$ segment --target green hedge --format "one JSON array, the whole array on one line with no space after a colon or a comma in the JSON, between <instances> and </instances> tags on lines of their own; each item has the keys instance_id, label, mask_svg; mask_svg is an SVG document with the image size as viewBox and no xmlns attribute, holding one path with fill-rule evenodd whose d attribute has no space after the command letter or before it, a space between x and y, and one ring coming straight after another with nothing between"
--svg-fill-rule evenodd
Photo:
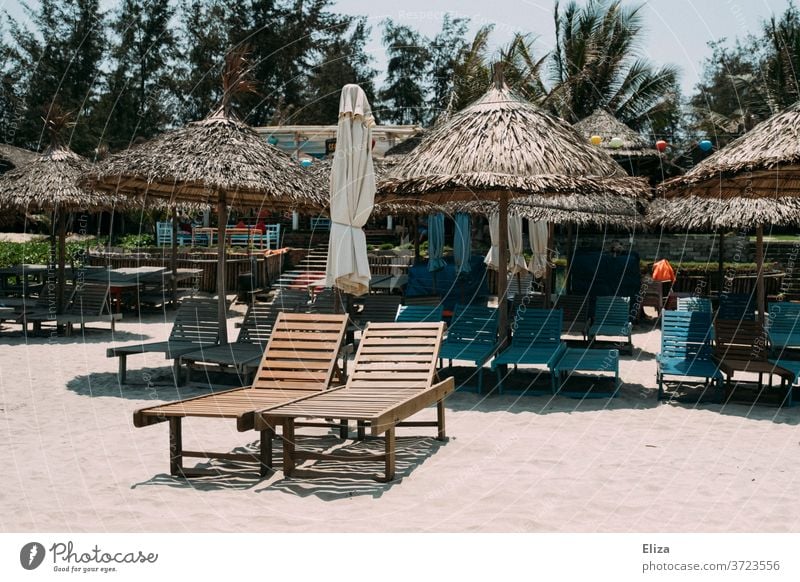
<instances>
[{"instance_id":1,"label":"green hedge","mask_svg":"<svg viewBox=\"0 0 800 582\"><path fill-rule=\"evenodd\" d=\"M0 241L0 268L3 268L25 263L28 264L48 264L50 256L50 242L47 240L39 240L21 243ZM67 245L67 265L71 262L70 257L80 256L90 242L69 242Z\"/></svg>"}]
</instances>

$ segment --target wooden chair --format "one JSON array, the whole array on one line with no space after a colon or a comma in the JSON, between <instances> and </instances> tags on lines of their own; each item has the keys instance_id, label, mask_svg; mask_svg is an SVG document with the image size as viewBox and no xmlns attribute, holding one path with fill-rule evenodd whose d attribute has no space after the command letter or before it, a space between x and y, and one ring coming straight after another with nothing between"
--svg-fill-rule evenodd
<instances>
[{"instance_id":1,"label":"wooden chair","mask_svg":"<svg viewBox=\"0 0 800 582\"><path fill-rule=\"evenodd\" d=\"M436 426L438 440L446 440L444 398L454 390L454 381L451 377L442 382L436 382L436 361L446 324L440 323L370 323L364 331L353 365L353 371L345 386L320 393L260 411L256 415L256 429L268 433L261 441L269 444L277 428L282 427L283 449L283 472L288 477L292 476L297 464L305 460L384 461L384 480L389 481L395 477L395 427L410 426ZM336 453L322 454L298 450L295 439L295 424L297 419L306 417L314 419L337 419L357 421L359 438L364 438L367 427L374 437L384 434L384 455ZM437 408L437 421L407 421L406 419L434 404Z\"/></svg>"},{"instance_id":2,"label":"wooden chair","mask_svg":"<svg viewBox=\"0 0 800 582\"><path fill-rule=\"evenodd\" d=\"M271 435L265 430L261 430L260 450L259 454L201 452L183 450L181 419L188 417L235 419L238 431L253 430L256 411L272 407L324 391L329 387L334 373L338 371L336 364L337 356L344 337L346 322L345 315L317 315L280 313L277 319L254 380L251 386L153 406L137 410L133 415L134 426L141 427L168 421L170 428L170 470L172 475L186 477L210 474L206 471L184 468L183 457L254 461L258 463L263 475L272 465Z\"/></svg>"},{"instance_id":3,"label":"wooden chair","mask_svg":"<svg viewBox=\"0 0 800 582\"><path fill-rule=\"evenodd\" d=\"M589 322L590 304L590 297L579 295L563 295L557 297L554 307L563 311L562 328L562 334L581 335L586 341Z\"/></svg>"},{"instance_id":4,"label":"wooden chair","mask_svg":"<svg viewBox=\"0 0 800 582\"><path fill-rule=\"evenodd\" d=\"M664 384L667 380L665 376L676 377L681 384L688 378L703 378L706 389L712 381L719 390L721 387L722 375L717 364L712 357L711 336L712 338L711 314L706 312L682 312L666 310L662 312L661 352L656 356L657 368L658 399L663 400L665 395Z\"/></svg>"},{"instance_id":5,"label":"wooden chair","mask_svg":"<svg viewBox=\"0 0 800 582\"><path fill-rule=\"evenodd\" d=\"M503 390L501 370L497 366L513 364L516 370L518 365L546 365L551 373L551 392L555 393L557 389L553 368L567 347L561 340L563 313L560 309L519 309L512 322L513 333L510 345L504 350L496 355L491 365L492 369L496 370L498 391L501 395Z\"/></svg>"},{"instance_id":6,"label":"wooden chair","mask_svg":"<svg viewBox=\"0 0 800 582\"><path fill-rule=\"evenodd\" d=\"M115 331L115 322L122 319L122 313L112 313L109 297L109 287L104 284L83 283L74 287L66 308L62 314L54 315L50 312L24 312L20 317L23 327L30 321L35 330L40 330L43 323L52 323L58 326L65 326L66 335L72 335L75 326L79 325L83 333L87 323L109 323L111 331Z\"/></svg>"},{"instance_id":7,"label":"wooden chair","mask_svg":"<svg viewBox=\"0 0 800 582\"><path fill-rule=\"evenodd\" d=\"M283 310L273 304L253 302L249 305L235 342L206 346L176 356L179 369L182 364L186 364L186 382L190 381L192 368L202 368L207 370L214 365L222 370L233 368L240 376L248 376L247 367L254 369L262 358L264 350L278 316Z\"/></svg>"},{"instance_id":8,"label":"wooden chair","mask_svg":"<svg viewBox=\"0 0 800 582\"><path fill-rule=\"evenodd\" d=\"M395 322L404 323L408 323L437 322L442 320L443 314L443 306L440 304L434 306L418 305L402 305L398 307L395 317Z\"/></svg>"},{"instance_id":9,"label":"wooden chair","mask_svg":"<svg viewBox=\"0 0 800 582\"><path fill-rule=\"evenodd\" d=\"M755 320L755 305L753 296L750 294L740 294L722 293L719 298L719 302L717 318L723 320L748 320L752 321Z\"/></svg>"},{"instance_id":10,"label":"wooden chair","mask_svg":"<svg viewBox=\"0 0 800 582\"><path fill-rule=\"evenodd\" d=\"M792 384L795 377L795 373L769 360L769 343L767 335L759 322L754 320L725 320L717 318L715 322L715 346L714 357L725 376L726 398L732 395L732 380L737 372L748 372L758 374L758 386L760 391L763 387L763 375L769 376L769 386L772 387L772 376L778 376L781 381L781 388L787 390L787 405L791 405L792 397Z\"/></svg>"},{"instance_id":11,"label":"wooden chair","mask_svg":"<svg viewBox=\"0 0 800 582\"><path fill-rule=\"evenodd\" d=\"M477 390L481 394L483 382L483 366L494 354L497 348L498 320L497 309L480 306L468 306L456 305L446 339L442 345L440 352L440 360L449 360L451 368L453 359L471 361L478 369L479 378Z\"/></svg>"},{"instance_id":12,"label":"wooden chair","mask_svg":"<svg viewBox=\"0 0 800 582\"><path fill-rule=\"evenodd\" d=\"M410 297L406 296L403 302L404 305L412 306L437 306L441 305L442 297L438 296L414 296Z\"/></svg>"},{"instance_id":13,"label":"wooden chair","mask_svg":"<svg viewBox=\"0 0 800 582\"><path fill-rule=\"evenodd\" d=\"M632 325L630 321L630 312L629 299L624 297L602 296L596 299L594 319L587 333L589 340L593 343L598 336L625 337L627 345L627 351L632 354Z\"/></svg>"},{"instance_id":14,"label":"wooden chair","mask_svg":"<svg viewBox=\"0 0 800 582\"><path fill-rule=\"evenodd\" d=\"M694 297L679 297L677 300L677 311L699 311L707 313L713 313L713 307L710 299L706 298L693 296Z\"/></svg>"},{"instance_id":15,"label":"wooden chair","mask_svg":"<svg viewBox=\"0 0 800 582\"><path fill-rule=\"evenodd\" d=\"M363 326L370 322L375 323L387 323L394 322L399 307L401 302L401 297L397 295L382 295L375 294L363 296L362 308L360 312L354 316L360 326Z\"/></svg>"},{"instance_id":16,"label":"wooden chair","mask_svg":"<svg viewBox=\"0 0 800 582\"><path fill-rule=\"evenodd\" d=\"M107 349L106 356L119 358L119 370L118 377L120 384L126 384L126 364L128 356L147 353L164 353L167 359L174 359L176 382L179 377L180 355L196 350L200 346L209 347L219 343L218 302L214 299L189 298L180 303L175 315L175 320L169 337L167 341L134 344Z\"/></svg>"}]
</instances>

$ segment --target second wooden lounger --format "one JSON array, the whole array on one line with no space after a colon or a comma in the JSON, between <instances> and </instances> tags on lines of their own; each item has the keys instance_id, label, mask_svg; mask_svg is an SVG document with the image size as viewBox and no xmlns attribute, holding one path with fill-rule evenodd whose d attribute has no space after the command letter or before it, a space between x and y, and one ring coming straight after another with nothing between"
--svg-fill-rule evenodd
<instances>
[{"instance_id":1,"label":"second wooden lounger","mask_svg":"<svg viewBox=\"0 0 800 582\"><path fill-rule=\"evenodd\" d=\"M454 391L454 378L436 383L436 362L445 327L443 322L433 323L400 323L368 324L364 332L346 385L289 403L263 410L256 414L255 429L274 435L278 426L282 427L284 475L291 476L298 461L324 459L350 461L385 461L385 481L393 480L395 473L395 428L399 426L436 426L438 440L446 440L443 398ZM359 428L359 437L363 436L364 428L369 427L374 437L385 433L384 455L360 454L322 454L298 450L295 441L295 426L297 418L356 420ZM437 421L402 422L409 417L434 404L437 406ZM271 443L271 438L265 438L264 443Z\"/></svg>"},{"instance_id":2,"label":"second wooden lounger","mask_svg":"<svg viewBox=\"0 0 800 582\"><path fill-rule=\"evenodd\" d=\"M187 451L183 449L181 422L184 417L193 417L235 419L240 432L254 429L254 412L327 390L335 371L337 358L344 336L347 319L345 315L334 315L281 313L276 321L252 386L172 402L137 410L133 416L134 424L137 428L169 420L170 430L170 471L175 476L187 476L204 475L210 472L183 468L183 457L192 457L255 461L259 463L262 475L272 466L270 436L262 431L260 455Z\"/></svg>"}]
</instances>

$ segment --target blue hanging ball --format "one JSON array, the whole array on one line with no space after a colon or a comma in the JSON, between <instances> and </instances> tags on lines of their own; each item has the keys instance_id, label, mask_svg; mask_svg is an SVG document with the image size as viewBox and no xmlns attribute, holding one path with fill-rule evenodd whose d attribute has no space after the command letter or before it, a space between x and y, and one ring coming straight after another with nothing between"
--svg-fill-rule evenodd
<instances>
[{"instance_id":1,"label":"blue hanging ball","mask_svg":"<svg viewBox=\"0 0 800 582\"><path fill-rule=\"evenodd\" d=\"M312 164L313 163L311 159L305 158L300 161L300 165L305 168L310 167Z\"/></svg>"},{"instance_id":2,"label":"blue hanging ball","mask_svg":"<svg viewBox=\"0 0 800 582\"><path fill-rule=\"evenodd\" d=\"M711 150L713 146L712 142L708 139L704 139L699 142L699 146L701 150L706 152Z\"/></svg>"},{"instance_id":3,"label":"blue hanging ball","mask_svg":"<svg viewBox=\"0 0 800 582\"><path fill-rule=\"evenodd\" d=\"M278 143L278 139L274 136L270 136L268 139L268 143L273 146L277 144Z\"/></svg>"}]
</instances>

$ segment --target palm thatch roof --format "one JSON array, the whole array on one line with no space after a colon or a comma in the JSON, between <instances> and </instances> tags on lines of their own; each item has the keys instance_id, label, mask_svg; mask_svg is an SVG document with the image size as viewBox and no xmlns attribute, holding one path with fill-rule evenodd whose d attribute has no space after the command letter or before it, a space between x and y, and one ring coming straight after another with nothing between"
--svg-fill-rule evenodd
<instances>
[{"instance_id":1,"label":"palm thatch roof","mask_svg":"<svg viewBox=\"0 0 800 582\"><path fill-rule=\"evenodd\" d=\"M224 191L227 204L234 207L261 207L277 209L324 208L328 199L319 195L325 188L316 182L312 174L301 168L298 162L260 137L253 129L229 115L221 107L217 112L202 121L190 123L185 127L165 133L137 146L111 156L97 165L88 177L88 183L99 189L124 192L167 199L171 203L190 203L213 204Z\"/></svg>"},{"instance_id":2,"label":"palm thatch roof","mask_svg":"<svg viewBox=\"0 0 800 582\"><path fill-rule=\"evenodd\" d=\"M34 152L6 144L0 144L0 167L5 166L19 167L36 159L37 154Z\"/></svg>"},{"instance_id":3,"label":"palm thatch roof","mask_svg":"<svg viewBox=\"0 0 800 582\"><path fill-rule=\"evenodd\" d=\"M569 124L546 113L517 95L499 80L479 99L430 132L414 150L405 156L378 185L379 200L397 199L411 195L436 203L442 203L459 200L499 199L501 191L509 191L512 197L531 195L550 197L576 194L591 195L592 207L580 209L586 212L599 211L619 197L638 199L647 197L648 188L644 180L629 177L617 163L601 149L592 147Z\"/></svg>"},{"instance_id":4,"label":"palm thatch roof","mask_svg":"<svg viewBox=\"0 0 800 582\"><path fill-rule=\"evenodd\" d=\"M683 194L690 194L697 197L729 198L737 196L746 198L800 196L800 101L790 107L757 125L751 130L704 160L685 174L665 182L658 188L658 192L669 198Z\"/></svg>"},{"instance_id":5,"label":"palm thatch roof","mask_svg":"<svg viewBox=\"0 0 800 582\"><path fill-rule=\"evenodd\" d=\"M598 109L589 116L577 122L573 126L584 138L588 143L592 136L598 136L602 138L602 142L595 147L602 149L615 159L621 158L625 159L633 157L658 157L662 155L649 142L638 133L617 119L610 113L604 109ZM612 138L620 138L621 146L616 148L611 145Z\"/></svg>"},{"instance_id":6,"label":"palm thatch roof","mask_svg":"<svg viewBox=\"0 0 800 582\"><path fill-rule=\"evenodd\" d=\"M425 130L421 130L416 134L411 137L406 139L389 149L383 155L390 158L393 157L406 155L415 149L420 144L427 133Z\"/></svg>"},{"instance_id":7,"label":"palm thatch roof","mask_svg":"<svg viewBox=\"0 0 800 582\"><path fill-rule=\"evenodd\" d=\"M65 211L84 210L99 210L111 208L120 203L121 197L112 194L99 192L81 186L80 181L91 168L91 162L56 142L42 154L36 155L33 160L0 176L0 207L50 212L56 209Z\"/></svg>"}]
</instances>

